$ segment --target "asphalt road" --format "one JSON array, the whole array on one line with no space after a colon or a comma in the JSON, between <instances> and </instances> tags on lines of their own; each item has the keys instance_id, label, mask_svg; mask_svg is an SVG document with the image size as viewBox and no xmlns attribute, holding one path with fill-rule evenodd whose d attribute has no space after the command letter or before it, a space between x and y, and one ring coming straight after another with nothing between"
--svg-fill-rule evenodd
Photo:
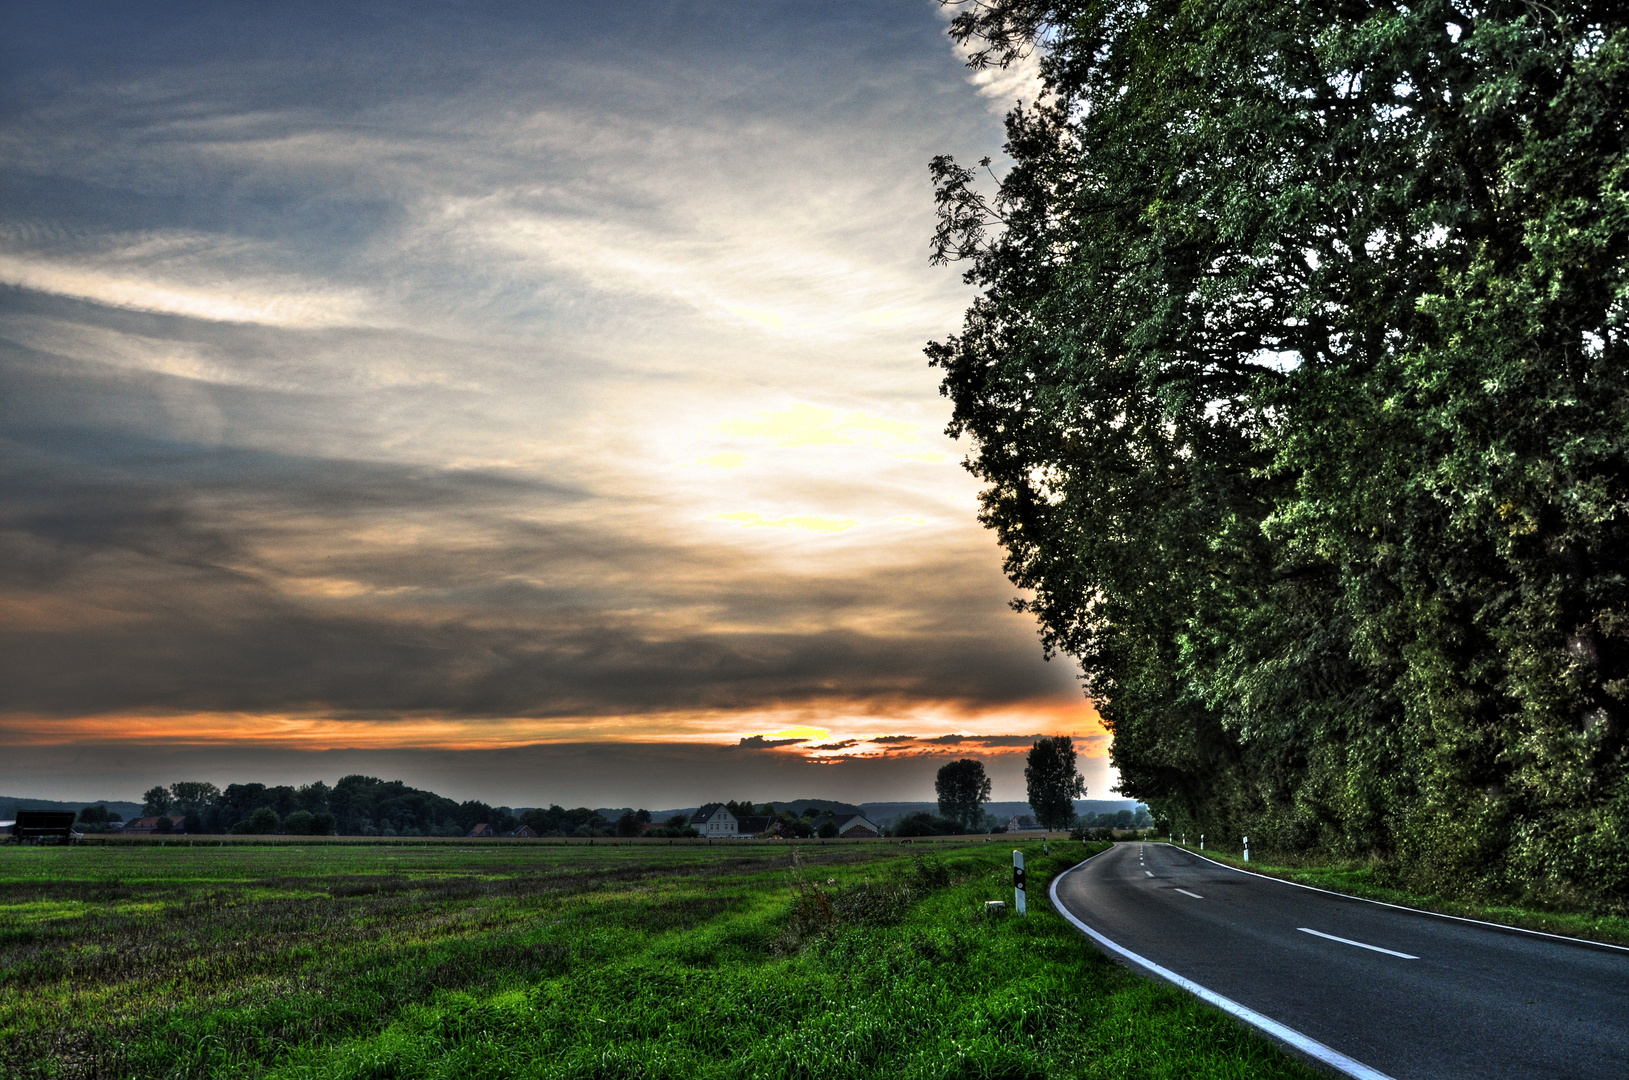
<instances>
[{"instance_id":1,"label":"asphalt road","mask_svg":"<svg viewBox=\"0 0 1629 1080\"><path fill-rule=\"evenodd\" d=\"M1055 879L1052 893L1068 915L1118 946L1395 1080L1525 1078L1629 1078L1629 954L1426 915L1319 892L1231 870L1176 846L1122 843Z\"/></svg>"}]
</instances>

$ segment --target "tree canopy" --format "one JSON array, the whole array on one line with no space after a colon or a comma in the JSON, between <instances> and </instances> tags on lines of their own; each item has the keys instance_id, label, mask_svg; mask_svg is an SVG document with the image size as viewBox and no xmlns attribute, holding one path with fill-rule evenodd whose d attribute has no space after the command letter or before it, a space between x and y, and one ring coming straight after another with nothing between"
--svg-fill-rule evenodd
<instances>
[{"instance_id":1,"label":"tree canopy","mask_svg":"<svg viewBox=\"0 0 1629 1080\"><path fill-rule=\"evenodd\" d=\"M1039 823L1046 829L1069 828L1075 818L1073 800L1085 794L1084 780L1076 770L1077 755L1070 736L1061 735L1037 739L1028 753L1024 772L1029 803Z\"/></svg>"},{"instance_id":2,"label":"tree canopy","mask_svg":"<svg viewBox=\"0 0 1629 1080\"><path fill-rule=\"evenodd\" d=\"M1420 887L1575 896L1629 910L1629 460L1629 287L1628 8L1598 2L1340 3L1216 0L989 0L966 9L951 25L980 67L1038 52L1047 94L1007 117L1007 168L992 192L977 171L944 156L931 163L940 214L934 258L963 261L979 292L960 333L927 349L955 406L950 432L973 437L984 523L996 531L1049 650L1074 656L1111 732L1122 789L1172 823L1288 849L1379 855Z\"/></svg>"},{"instance_id":3,"label":"tree canopy","mask_svg":"<svg viewBox=\"0 0 1629 1080\"><path fill-rule=\"evenodd\" d=\"M992 786L982 763L975 759L959 759L943 765L937 772L935 785L940 815L953 821L967 829L977 829L983 813L982 805L990 799Z\"/></svg>"}]
</instances>

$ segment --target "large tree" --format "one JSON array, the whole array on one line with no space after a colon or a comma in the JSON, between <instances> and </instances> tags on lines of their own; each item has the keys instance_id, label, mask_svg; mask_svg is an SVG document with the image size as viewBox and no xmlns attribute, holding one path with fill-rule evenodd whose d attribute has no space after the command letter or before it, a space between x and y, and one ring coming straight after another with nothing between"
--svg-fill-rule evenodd
<instances>
[{"instance_id":1,"label":"large tree","mask_svg":"<svg viewBox=\"0 0 1629 1080\"><path fill-rule=\"evenodd\" d=\"M184 781L174 783L169 787L175 812L189 816L200 816L219 800L221 794L217 786L210 782L196 781Z\"/></svg>"},{"instance_id":2,"label":"large tree","mask_svg":"<svg viewBox=\"0 0 1629 1080\"><path fill-rule=\"evenodd\" d=\"M940 815L953 820L968 829L978 828L982 814L982 805L990 799L992 787L983 764L975 759L960 759L946 764L939 769L936 778L936 793Z\"/></svg>"},{"instance_id":3,"label":"large tree","mask_svg":"<svg viewBox=\"0 0 1629 1080\"><path fill-rule=\"evenodd\" d=\"M951 431L973 437L985 523L996 530L1049 649L1075 655L1110 728L1122 787L1170 820L1292 848L1381 854L1422 886L1582 895L1629 910L1629 173L1624 167L1629 96L1629 8L1601 3L1308 3L1285 0L991 0L968 7L951 26L982 66L1038 51L1048 95L1008 116L1009 168L989 194L974 171L944 157L932 163L941 215L935 257L968 260L967 280L981 288L961 334L928 348L955 408Z\"/></svg>"},{"instance_id":4,"label":"large tree","mask_svg":"<svg viewBox=\"0 0 1629 1080\"><path fill-rule=\"evenodd\" d=\"M1085 794L1084 778L1077 772L1077 757L1071 736L1062 735L1036 739L1027 756L1025 773L1028 801L1042 827L1050 830L1068 828L1075 819L1073 800Z\"/></svg>"}]
</instances>

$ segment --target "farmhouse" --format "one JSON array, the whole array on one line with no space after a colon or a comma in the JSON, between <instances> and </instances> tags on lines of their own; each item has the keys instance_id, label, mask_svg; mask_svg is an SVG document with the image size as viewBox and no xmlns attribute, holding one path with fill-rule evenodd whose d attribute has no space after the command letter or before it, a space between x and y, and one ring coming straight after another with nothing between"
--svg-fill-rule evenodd
<instances>
[{"instance_id":1,"label":"farmhouse","mask_svg":"<svg viewBox=\"0 0 1629 1080\"><path fill-rule=\"evenodd\" d=\"M466 834L466 838L496 838L496 833L488 823L481 823L476 825Z\"/></svg>"},{"instance_id":2,"label":"farmhouse","mask_svg":"<svg viewBox=\"0 0 1629 1080\"><path fill-rule=\"evenodd\" d=\"M520 826L507 835L514 838L537 838L538 834L529 826L525 825Z\"/></svg>"},{"instance_id":3,"label":"farmhouse","mask_svg":"<svg viewBox=\"0 0 1629 1080\"><path fill-rule=\"evenodd\" d=\"M738 835L754 837L762 836L779 838L785 836L785 829L779 818L767 815L741 816L737 822Z\"/></svg>"},{"instance_id":4,"label":"farmhouse","mask_svg":"<svg viewBox=\"0 0 1629 1080\"><path fill-rule=\"evenodd\" d=\"M837 823L838 836L842 838L868 838L873 839L880 836L880 829L873 823L861 815L855 815L844 819L839 819Z\"/></svg>"},{"instance_id":5,"label":"farmhouse","mask_svg":"<svg viewBox=\"0 0 1629 1080\"><path fill-rule=\"evenodd\" d=\"M149 834L163 832L182 831L185 818L181 815L167 816L146 816L137 818L127 823L122 831L127 834Z\"/></svg>"},{"instance_id":6,"label":"farmhouse","mask_svg":"<svg viewBox=\"0 0 1629 1080\"><path fill-rule=\"evenodd\" d=\"M836 829L836 834L839 838L872 839L880 837L880 828L862 815L841 815L823 814L812 823L817 831L828 822L833 824Z\"/></svg>"},{"instance_id":7,"label":"farmhouse","mask_svg":"<svg viewBox=\"0 0 1629 1080\"><path fill-rule=\"evenodd\" d=\"M735 838L741 835L737 818L721 803L710 803L701 807L691 820L691 826L697 829L704 838Z\"/></svg>"}]
</instances>

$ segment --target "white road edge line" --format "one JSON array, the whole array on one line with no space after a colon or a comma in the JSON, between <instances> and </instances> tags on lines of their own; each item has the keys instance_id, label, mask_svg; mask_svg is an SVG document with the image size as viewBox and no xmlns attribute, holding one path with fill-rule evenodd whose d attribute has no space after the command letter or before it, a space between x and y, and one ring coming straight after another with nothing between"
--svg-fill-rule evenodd
<instances>
[{"instance_id":1,"label":"white road edge line","mask_svg":"<svg viewBox=\"0 0 1629 1080\"><path fill-rule=\"evenodd\" d=\"M1204 897L1198 894L1176 886L1175 891L1179 892L1196 899L1203 899Z\"/></svg>"},{"instance_id":2,"label":"white road edge line","mask_svg":"<svg viewBox=\"0 0 1629 1080\"><path fill-rule=\"evenodd\" d=\"M1288 1044L1317 1061L1358 1080L1394 1080L1389 1076L1361 1063L1293 1029L1156 964L1108 939L1068 911L1058 898L1057 889L1063 878L1085 864L1089 859L1055 876L1048 891L1053 908L1072 924L1104 948L1123 957L1267 1034Z\"/></svg>"},{"instance_id":3,"label":"white road edge line","mask_svg":"<svg viewBox=\"0 0 1629 1080\"><path fill-rule=\"evenodd\" d=\"M1341 937L1304 927L1297 927L1300 931L1329 940L1409 960L1418 960L1418 956L1388 949Z\"/></svg>"},{"instance_id":4,"label":"white road edge line","mask_svg":"<svg viewBox=\"0 0 1629 1080\"><path fill-rule=\"evenodd\" d=\"M1217 866L1265 880L1347 899L1408 912L1516 933L1546 938L1563 942L1607 950L1629 952L1629 946L1619 945L1454 915L1342 893L1250 871L1211 859L1200 853L1178 845L1161 842L1162 846L1172 847Z\"/></svg>"}]
</instances>

